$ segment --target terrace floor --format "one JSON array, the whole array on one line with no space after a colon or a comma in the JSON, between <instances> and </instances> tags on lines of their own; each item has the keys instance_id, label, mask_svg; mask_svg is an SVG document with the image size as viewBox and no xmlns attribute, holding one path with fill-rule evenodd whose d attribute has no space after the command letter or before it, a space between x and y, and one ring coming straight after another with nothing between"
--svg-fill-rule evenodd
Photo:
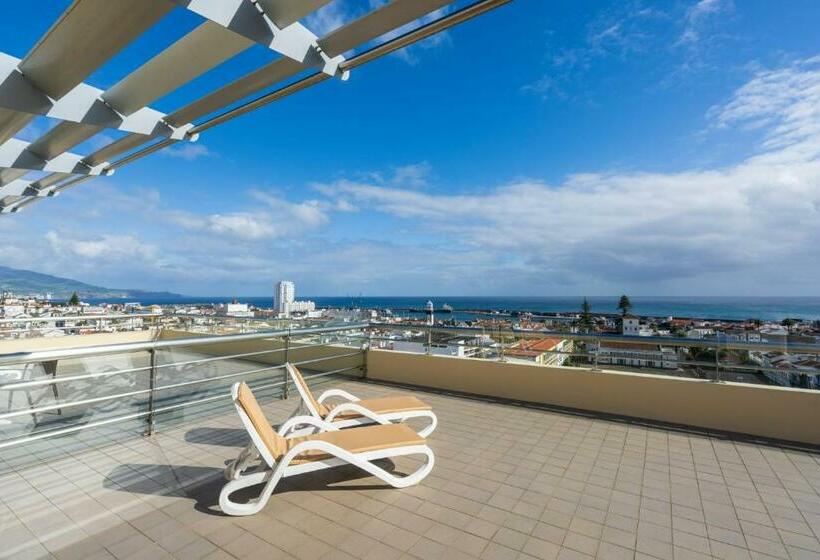
<instances>
[{"instance_id":1,"label":"terrace floor","mask_svg":"<svg viewBox=\"0 0 820 560\"><path fill-rule=\"evenodd\" d=\"M429 440L438 460L432 474L418 486L397 491L349 467L287 479L260 515L242 518L222 517L216 505L224 462L235 457L247 440L233 412L166 429L151 438L133 438L0 475L0 556L10 558L111 559L167 558L314 559L359 558L386 560L397 558L566 559L820 558L820 454L582 416L431 393L417 393L436 409L441 423ZM338 385L362 396L376 396L396 390L378 385L344 381ZM280 422L295 409L296 402L279 400L264 405L271 421Z\"/></svg>"}]
</instances>

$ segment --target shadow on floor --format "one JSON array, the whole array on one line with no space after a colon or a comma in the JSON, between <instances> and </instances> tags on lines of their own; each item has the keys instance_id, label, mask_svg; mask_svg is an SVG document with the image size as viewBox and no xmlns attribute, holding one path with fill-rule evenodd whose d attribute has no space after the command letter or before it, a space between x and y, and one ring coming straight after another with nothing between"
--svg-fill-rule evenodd
<instances>
[{"instance_id":1,"label":"shadow on floor","mask_svg":"<svg viewBox=\"0 0 820 560\"><path fill-rule=\"evenodd\" d=\"M243 447L248 443L249 439L246 430L239 428L198 427L192 429L185 433L185 441L190 443L199 444L216 445L230 447Z\"/></svg>"},{"instance_id":2,"label":"shadow on floor","mask_svg":"<svg viewBox=\"0 0 820 560\"><path fill-rule=\"evenodd\" d=\"M194 508L198 511L212 515L224 516L218 507L219 494L225 482L222 469L210 467L145 464L124 464L116 467L107 477L104 484L106 488L132 493L168 496L191 499L195 502ZM392 487L373 478L367 473L353 466L343 466L287 478L280 481L273 495L297 491L370 490L388 489ZM253 499L261 493L262 485L244 489L232 495L233 501L244 502ZM400 475L406 474L397 471L393 461L386 459L374 462L389 472ZM357 483L364 479L371 479L378 483Z\"/></svg>"}]
</instances>

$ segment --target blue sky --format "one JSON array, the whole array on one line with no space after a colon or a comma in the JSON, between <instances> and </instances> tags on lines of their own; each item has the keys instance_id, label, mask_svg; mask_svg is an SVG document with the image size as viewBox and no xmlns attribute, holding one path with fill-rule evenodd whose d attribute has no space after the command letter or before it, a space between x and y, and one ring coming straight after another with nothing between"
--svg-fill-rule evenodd
<instances>
[{"instance_id":1,"label":"blue sky","mask_svg":"<svg viewBox=\"0 0 820 560\"><path fill-rule=\"evenodd\" d=\"M610 295L818 295L820 212L820 7L815 1L694 0L661 2L553 2L519 0L429 41L355 70L347 82L330 81L204 133L198 143L179 146L0 219L4 248L0 264L68 276L107 286L170 290L193 295L268 295L278 278L294 279L302 295ZM87 80L104 89L199 23L197 16L178 9ZM0 20L1 50L21 58L69 2L19 3L7 9L20 15ZM168 112L274 57L259 46L152 105ZM305 23L320 34L362 13L369 3L337 0ZM23 134L31 140L50 126L42 118ZM74 150L92 152L104 139L95 138Z\"/></svg>"}]
</instances>

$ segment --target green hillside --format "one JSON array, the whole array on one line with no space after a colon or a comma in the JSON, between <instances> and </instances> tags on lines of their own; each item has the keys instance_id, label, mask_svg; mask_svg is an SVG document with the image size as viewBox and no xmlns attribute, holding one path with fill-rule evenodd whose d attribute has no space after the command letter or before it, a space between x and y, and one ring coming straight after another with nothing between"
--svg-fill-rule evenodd
<instances>
[{"instance_id":1,"label":"green hillside","mask_svg":"<svg viewBox=\"0 0 820 560\"><path fill-rule=\"evenodd\" d=\"M9 291L19 295L40 294L51 293L55 299L62 299L70 297L75 290L81 298L126 298L152 296L174 297L180 295L167 292L152 292L135 289L114 289L97 286L66 278L31 271L0 266L0 292Z\"/></svg>"}]
</instances>

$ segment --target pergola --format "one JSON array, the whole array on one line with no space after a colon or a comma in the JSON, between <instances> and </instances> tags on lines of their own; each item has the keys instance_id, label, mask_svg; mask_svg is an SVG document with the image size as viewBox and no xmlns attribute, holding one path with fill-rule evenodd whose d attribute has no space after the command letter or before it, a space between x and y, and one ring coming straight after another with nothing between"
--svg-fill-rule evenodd
<instances>
[{"instance_id":1,"label":"pergola","mask_svg":"<svg viewBox=\"0 0 820 560\"><path fill-rule=\"evenodd\" d=\"M62 191L99 175L110 175L118 168L178 142L196 142L201 132L327 79L347 80L351 70L506 3L511 0L481 0L362 51L361 47L452 4L454 0L392 0L320 38L299 21L332 0L75 0L22 60L0 52L0 213L13 213L43 198L56 196ZM201 24L104 91L87 83L87 78L174 9L187 9L203 19ZM277 52L278 58L168 114L149 105L257 44ZM32 143L18 138L18 133L40 115L60 121ZM102 132L116 130L119 137L86 156L70 150ZM39 178L26 178L35 172Z\"/></svg>"}]
</instances>

